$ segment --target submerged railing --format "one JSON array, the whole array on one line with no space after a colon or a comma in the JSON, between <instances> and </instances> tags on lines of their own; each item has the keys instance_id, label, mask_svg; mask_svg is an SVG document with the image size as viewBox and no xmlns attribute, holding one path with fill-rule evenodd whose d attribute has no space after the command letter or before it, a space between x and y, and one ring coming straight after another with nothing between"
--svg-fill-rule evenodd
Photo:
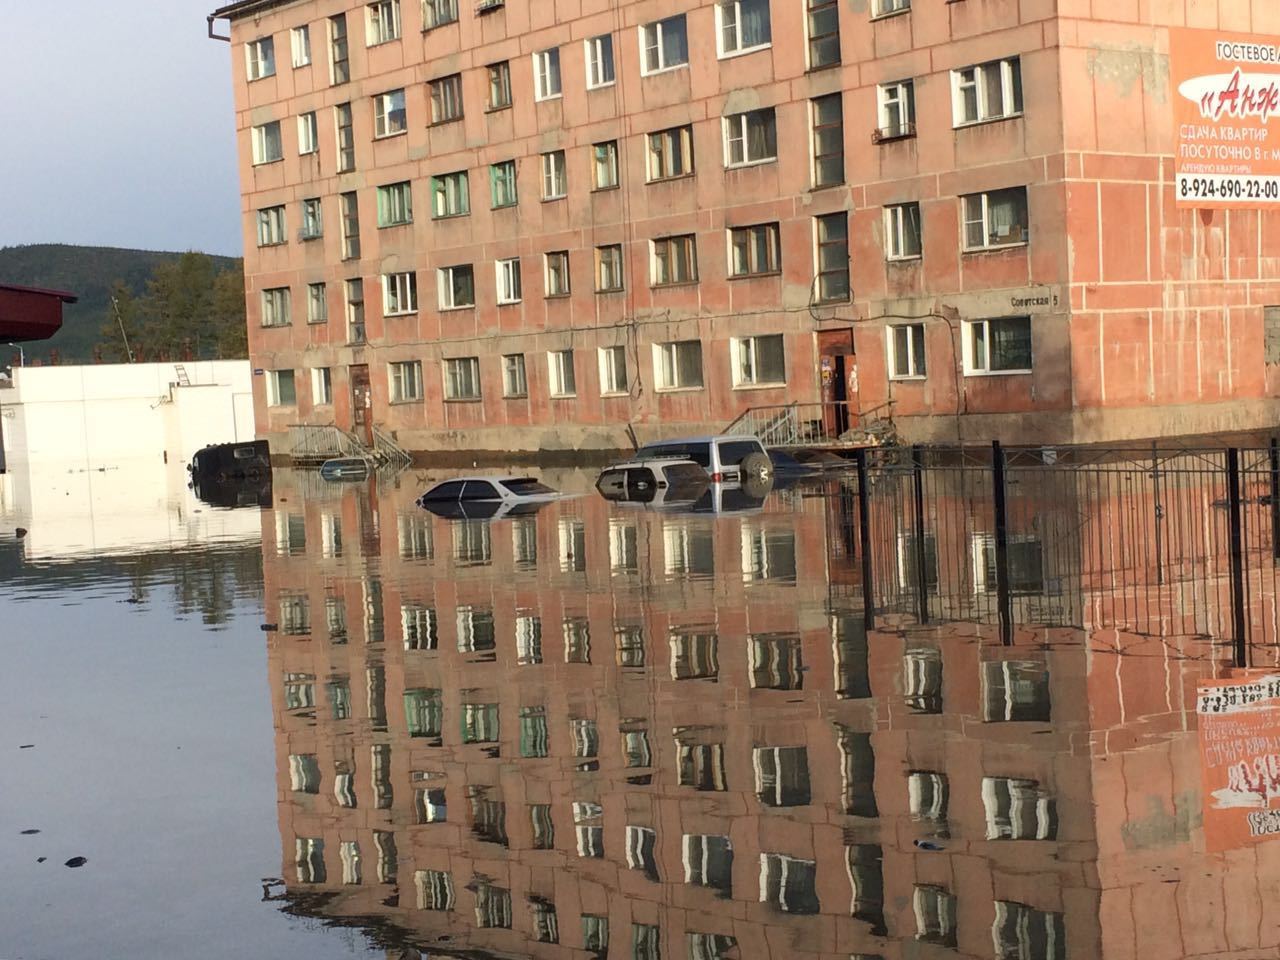
<instances>
[{"instance_id":1,"label":"submerged railing","mask_svg":"<svg viewBox=\"0 0 1280 960\"><path fill-rule=\"evenodd\" d=\"M725 434L757 436L766 447L841 446L875 446L890 441L893 436L891 412L893 400L865 411L849 401L827 401L751 407L724 429Z\"/></svg>"}]
</instances>

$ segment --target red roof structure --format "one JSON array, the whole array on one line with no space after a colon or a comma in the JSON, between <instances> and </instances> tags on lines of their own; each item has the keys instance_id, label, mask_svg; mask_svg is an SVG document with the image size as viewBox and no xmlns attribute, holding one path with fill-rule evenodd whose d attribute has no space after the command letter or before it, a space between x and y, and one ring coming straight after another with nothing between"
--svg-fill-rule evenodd
<instances>
[{"instance_id":1,"label":"red roof structure","mask_svg":"<svg viewBox=\"0 0 1280 960\"><path fill-rule=\"evenodd\" d=\"M69 292L4 284L0 283L0 343L45 340L56 334L62 325L62 307L64 303L76 303L79 297Z\"/></svg>"}]
</instances>

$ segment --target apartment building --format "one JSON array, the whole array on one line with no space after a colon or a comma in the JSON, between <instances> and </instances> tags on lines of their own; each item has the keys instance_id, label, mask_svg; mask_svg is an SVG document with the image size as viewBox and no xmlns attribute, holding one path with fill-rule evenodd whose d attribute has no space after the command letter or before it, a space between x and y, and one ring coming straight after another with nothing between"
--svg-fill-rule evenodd
<instances>
[{"instance_id":1,"label":"apartment building","mask_svg":"<svg viewBox=\"0 0 1280 960\"><path fill-rule=\"evenodd\" d=\"M1280 11L1261 0L1095 6L1080 0L868 0L586 0L537 5L521 0L242 0L213 14L229 22L241 168L249 326L259 432L278 439L292 423L333 423L369 437L376 425L413 450L519 451L626 448L629 427L640 439L721 427L749 408L822 401L846 405L847 420L891 412L901 434L918 439L1066 442L1267 427L1280 411L1280 286L1271 277L1280 254L1280 222L1267 207L1268 177L1210 196L1215 179L1183 180L1184 161L1213 151L1176 124L1169 46L1280 33ZM1249 43L1226 44L1220 59L1262 71Z\"/></svg>"}]
</instances>

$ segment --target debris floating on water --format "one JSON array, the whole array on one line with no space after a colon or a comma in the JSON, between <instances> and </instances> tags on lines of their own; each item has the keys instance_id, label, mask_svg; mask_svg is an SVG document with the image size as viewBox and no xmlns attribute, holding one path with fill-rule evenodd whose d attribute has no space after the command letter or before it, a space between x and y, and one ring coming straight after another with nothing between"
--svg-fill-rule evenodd
<instances>
[{"instance_id":1,"label":"debris floating on water","mask_svg":"<svg viewBox=\"0 0 1280 960\"><path fill-rule=\"evenodd\" d=\"M77 868L87 864L87 858L81 856L77 856L66 861L64 865L70 868Z\"/></svg>"}]
</instances>

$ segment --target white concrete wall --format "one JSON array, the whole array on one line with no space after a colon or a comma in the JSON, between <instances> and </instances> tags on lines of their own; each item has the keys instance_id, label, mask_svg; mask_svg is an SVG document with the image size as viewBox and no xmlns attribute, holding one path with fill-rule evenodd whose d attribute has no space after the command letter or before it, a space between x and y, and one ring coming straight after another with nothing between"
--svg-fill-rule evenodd
<instances>
[{"instance_id":1,"label":"white concrete wall","mask_svg":"<svg viewBox=\"0 0 1280 960\"><path fill-rule=\"evenodd\" d=\"M112 467L126 461L187 463L195 451L208 444L253 439L251 369L248 360L182 363L191 385L179 386L177 364L163 363L15 368L13 388L0 391L0 415L3 419L4 447L9 471L25 463L79 463L85 470Z\"/></svg>"}]
</instances>

